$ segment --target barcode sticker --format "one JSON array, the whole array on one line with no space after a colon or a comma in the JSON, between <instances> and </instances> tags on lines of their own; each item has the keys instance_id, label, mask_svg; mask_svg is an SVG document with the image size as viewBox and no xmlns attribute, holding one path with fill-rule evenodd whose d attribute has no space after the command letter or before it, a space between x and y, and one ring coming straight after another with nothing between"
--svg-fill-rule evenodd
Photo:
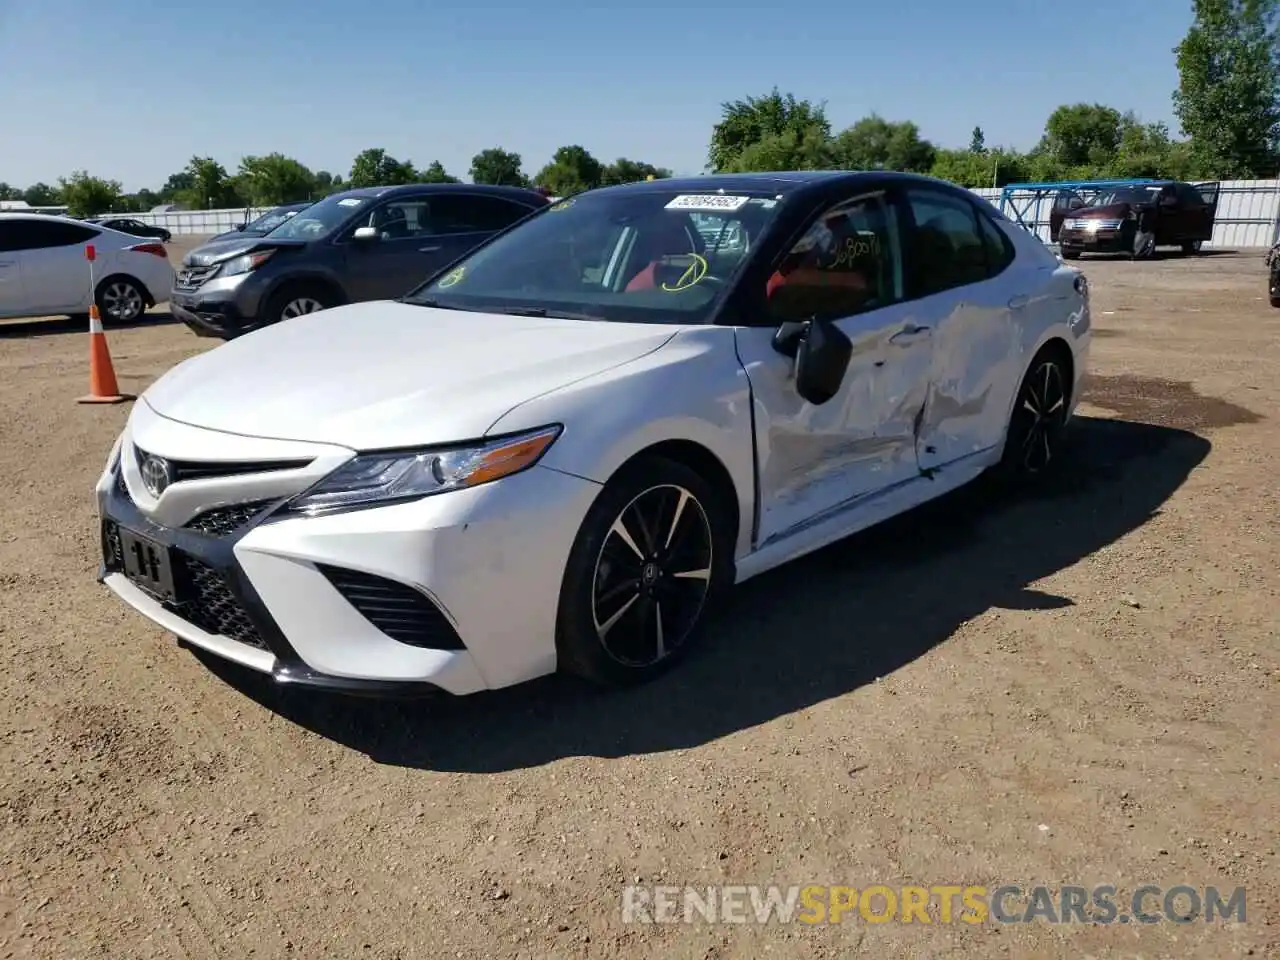
<instances>
[{"instance_id":1,"label":"barcode sticker","mask_svg":"<svg viewBox=\"0 0 1280 960\"><path fill-rule=\"evenodd\" d=\"M673 209L715 211L720 212L737 210L749 201L749 197L714 194L712 195L679 195L666 204L666 209Z\"/></svg>"}]
</instances>

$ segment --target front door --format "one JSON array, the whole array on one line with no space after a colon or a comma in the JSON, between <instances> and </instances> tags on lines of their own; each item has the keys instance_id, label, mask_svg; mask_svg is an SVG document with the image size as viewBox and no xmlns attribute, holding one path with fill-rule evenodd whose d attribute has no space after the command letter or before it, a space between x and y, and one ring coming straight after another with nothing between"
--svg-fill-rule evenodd
<instances>
[{"instance_id":1,"label":"front door","mask_svg":"<svg viewBox=\"0 0 1280 960\"><path fill-rule=\"evenodd\" d=\"M1019 338L1016 325L1022 312L1032 308L1033 279L1014 268L1014 248L1000 226L974 204L952 192L915 186L906 189L907 293L921 318L920 323L932 327L932 348L928 395L916 434L919 466L930 471L1000 444L1007 421L1009 397L1003 388L1018 361Z\"/></svg>"},{"instance_id":2,"label":"front door","mask_svg":"<svg viewBox=\"0 0 1280 960\"><path fill-rule=\"evenodd\" d=\"M406 295L429 274L448 260L449 253L433 234L430 221L429 198L425 197L398 197L377 205L345 231L339 242L345 245L349 269L348 288L353 301L393 299ZM366 239L355 239L352 235L357 227L374 228L376 236Z\"/></svg>"},{"instance_id":3,"label":"front door","mask_svg":"<svg viewBox=\"0 0 1280 960\"><path fill-rule=\"evenodd\" d=\"M917 305L902 302L903 276L898 210L883 192L852 198L821 213L791 250L780 259L766 289L767 314L761 325L736 329L738 355L750 381L754 404L759 486L758 545L764 545L838 514L868 496L918 475L913 429L925 400L931 351L930 331L919 320ZM795 390L794 360L773 344L780 323L828 318L853 342L852 356L838 395L818 407L802 399Z\"/></svg>"}]
</instances>

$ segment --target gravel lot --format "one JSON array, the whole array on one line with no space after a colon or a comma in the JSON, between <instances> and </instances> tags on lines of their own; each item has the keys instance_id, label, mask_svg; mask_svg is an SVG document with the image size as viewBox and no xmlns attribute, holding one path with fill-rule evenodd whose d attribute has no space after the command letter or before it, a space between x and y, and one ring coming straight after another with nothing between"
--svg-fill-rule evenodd
<instances>
[{"instance_id":1,"label":"gravel lot","mask_svg":"<svg viewBox=\"0 0 1280 960\"><path fill-rule=\"evenodd\" d=\"M88 382L82 327L60 320L1 326L0 651L0 957L596 958L869 957L1280 957L1280 652L1278 638L1280 312L1268 307L1260 251L1143 262L1089 260L1098 329L1086 415L1077 423L1071 467L1041 496L1005 504L976 487L743 586L704 649L657 684L604 694L558 679L468 699L402 703L283 697L254 678L192 656L93 582L98 547L91 488L129 408L76 406ZM1247 887L1248 924L1130 925L868 924L852 913L842 925L622 925L621 889L635 880L676 884L1093 884ZM159 312L109 337L122 389L136 393L178 360L209 346Z\"/></svg>"}]
</instances>

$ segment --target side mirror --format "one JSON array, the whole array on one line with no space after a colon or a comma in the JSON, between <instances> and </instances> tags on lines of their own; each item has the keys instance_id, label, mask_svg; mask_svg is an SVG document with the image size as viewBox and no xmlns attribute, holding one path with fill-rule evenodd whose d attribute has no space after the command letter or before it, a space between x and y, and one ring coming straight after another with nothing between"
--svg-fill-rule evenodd
<instances>
[{"instance_id":1,"label":"side mirror","mask_svg":"<svg viewBox=\"0 0 1280 960\"><path fill-rule=\"evenodd\" d=\"M246 229L247 223L243 222L237 225L233 228L237 231L242 231Z\"/></svg>"},{"instance_id":2,"label":"side mirror","mask_svg":"<svg viewBox=\"0 0 1280 960\"><path fill-rule=\"evenodd\" d=\"M363 226L356 228L352 235L352 240L360 242L366 242L378 240L378 233L377 229L371 226Z\"/></svg>"},{"instance_id":3,"label":"side mirror","mask_svg":"<svg viewBox=\"0 0 1280 960\"><path fill-rule=\"evenodd\" d=\"M1160 198L1159 205L1163 207L1172 207L1177 205L1177 198L1170 196Z\"/></svg>"},{"instance_id":4,"label":"side mirror","mask_svg":"<svg viewBox=\"0 0 1280 960\"><path fill-rule=\"evenodd\" d=\"M840 390L852 353L852 344L849 338L830 321L814 319L804 323L796 343L795 364L796 391L803 399L815 405L824 404L836 396Z\"/></svg>"}]
</instances>

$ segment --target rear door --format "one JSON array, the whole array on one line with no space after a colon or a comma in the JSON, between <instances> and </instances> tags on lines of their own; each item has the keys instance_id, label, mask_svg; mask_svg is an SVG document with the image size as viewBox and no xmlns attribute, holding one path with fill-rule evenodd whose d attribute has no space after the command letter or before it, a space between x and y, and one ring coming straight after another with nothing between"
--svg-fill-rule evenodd
<instances>
[{"instance_id":1,"label":"rear door","mask_svg":"<svg viewBox=\"0 0 1280 960\"><path fill-rule=\"evenodd\" d=\"M925 320L933 325L933 349L928 398L916 427L919 466L924 470L936 469L999 444L1007 421L1006 385L1021 375L1017 358L1022 311L1032 307L1033 284L1026 271L1013 269L1016 254L1010 241L989 217L966 199L928 186L910 186L906 192L912 222L909 228L907 289Z\"/></svg>"},{"instance_id":2,"label":"rear door","mask_svg":"<svg viewBox=\"0 0 1280 960\"><path fill-rule=\"evenodd\" d=\"M405 278L409 284L406 291L424 280L427 276L478 246L495 234L531 212L533 208L499 197L486 194L445 193L430 197L429 218L430 237L423 250L430 256L423 266Z\"/></svg>"},{"instance_id":3,"label":"rear door","mask_svg":"<svg viewBox=\"0 0 1280 960\"><path fill-rule=\"evenodd\" d=\"M1202 227L1202 234L1194 239L1209 241L1212 239L1220 193L1221 182L1205 182L1192 185L1199 194L1206 206Z\"/></svg>"},{"instance_id":4,"label":"rear door","mask_svg":"<svg viewBox=\"0 0 1280 960\"><path fill-rule=\"evenodd\" d=\"M29 308L36 314L82 309L92 300L89 265L85 257L85 244L101 234L98 230L84 224L71 223L51 218L45 221L31 220L28 245L21 253L24 292Z\"/></svg>"},{"instance_id":5,"label":"rear door","mask_svg":"<svg viewBox=\"0 0 1280 960\"><path fill-rule=\"evenodd\" d=\"M0 316L10 317L29 315L22 276L21 249L26 242L29 221L21 219L0 219Z\"/></svg>"}]
</instances>

